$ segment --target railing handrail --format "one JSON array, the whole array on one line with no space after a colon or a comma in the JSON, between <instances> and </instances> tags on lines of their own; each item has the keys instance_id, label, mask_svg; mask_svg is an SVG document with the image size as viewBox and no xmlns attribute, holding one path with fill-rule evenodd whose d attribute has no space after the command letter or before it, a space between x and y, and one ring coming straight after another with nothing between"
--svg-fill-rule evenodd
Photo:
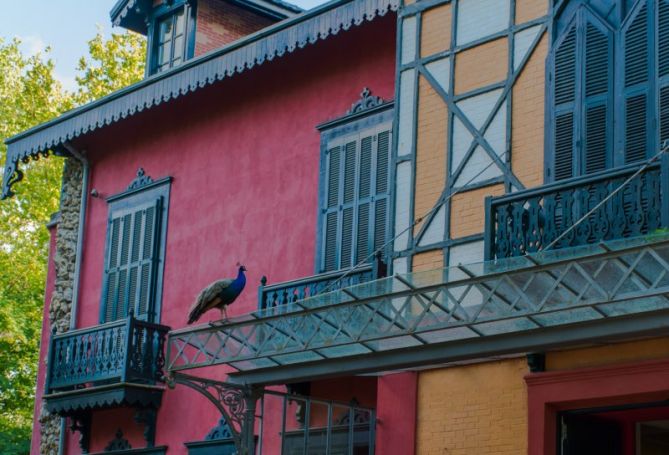
<instances>
[{"instance_id":1,"label":"railing handrail","mask_svg":"<svg viewBox=\"0 0 669 455\"><path fill-rule=\"evenodd\" d=\"M278 289L304 284L327 280L332 278L336 278L348 272L351 268L345 268L300 278L293 280L264 285L263 288L266 291L272 291ZM373 270L373 264L365 264L356 268L356 273L367 272Z\"/></svg>"},{"instance_id":2,"label":"railing handrail","mask_svg":"<svg viewBox=\"0 0 669 455\"><path fill-rule=\"evenodd\" d=\"M69 337L74 337L97 331L124 325L127 323L127 318L125 318L97 325L79 329L71 330L64 332L53 334L51 338L52 340L56 340L65 339Z\"/></svg>"},{"instance_id":3,"label":"railing handrail","mask_svg":"<svg viewBox=\"0 0 669 455\"><path fill-rule=\"evenodd\" d=\"M620 177L631 174L638 170L644 163L636 163L602 171L582 176L578 176L541 185L537 187L498 196L490 196L491 203L492 207L498 204L507 203L551 193L557 190L563 190L573 188L608 179ZM661 165L657 163L650 166L648 170L655 169Z\"/></svg>"}]
</instances>

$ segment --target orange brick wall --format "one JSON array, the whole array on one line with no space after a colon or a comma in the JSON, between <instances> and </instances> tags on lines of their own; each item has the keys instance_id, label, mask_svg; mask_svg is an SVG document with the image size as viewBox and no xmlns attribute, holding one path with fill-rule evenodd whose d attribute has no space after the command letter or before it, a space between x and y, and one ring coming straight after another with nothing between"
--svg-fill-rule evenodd
<instances>
[{"instance_id":1,"label":"orange brick wall","mask_svg":"<svg viewBox=\"0 0 669 455\"><path fill-rule=\"evenodd\" d=\"M524 376L528 371L525 359L521 358L419 372L418 380L417 441L416 453L422 455L472 455L476 454L517 455L527 454L527 397Z\"/></svg>"},{"instance_id":2,"label":"orange brick wall","mask_svg":"<svg viewBox=\"0 0 669 455\"><path fill-rule=\"evenodd\" d=\"M450 230L451 238L455 239L483 232L485 216L484 207L485 197L489 195L500 195L504 194L504 186L500 184L457 194L452 198L451 205L451 223Z\"/></svg>"},{"instance_id":3,"label":"orange brick wall","mask_svg":"<svg viewBox=\"0 0 669 455\"><path fill-rule=\"evenodd\" d=\"M516 0L516 24L521 24L540 17L546 15L548 10L548 0Z\"/></svg>"},{"instance_id":4,"label":"orange brick wall","mask_svg":"<svg viewBox=\"0 0 669 455\"><path fill-rule=\"evenodd\" d=\"M426 252L419 253L413 256L412 271L415 272L434 270L444 267L444 261L443 250L439 249Z\"/></svg>"},{"instance_id":5,"label":"orange brick wall","mask_svg":"<svg viewBox=\"0 0 669 455\"><path fill-rule=\"evenodd\" d=\"M457 95L498 82L504 81L507 77L508 61L508 39L501 38L461 52L456 55L455 72L455 91Z\"/></svg>"},{"instance_id":6,"label":"orange brick wall","mask_svg":"<svg viewBox=\"0 0 669 455\"><path fill-rule=\"evenodd\" d=\"M543 184L544 146L545 87L545 61L548 49L548 41L547 32L542 39L524 68L513 88L512 117L512 171L527 188L534 187Z\"/></svg>"},{"instance_id":7,"label":"orange brick wall","mask_svg":"<svg viewBox=\"0 0 669 455\"><path fill-rule=\"evenodd\" d=\"M451 16L451 4L447 4L428 10L423 13L421 37L421 56L426 57L449 49L451 42L451 27L452 23Z\"/></svg>"},{"instance_id":8,"label":"orange brick wall","mask_svg":"<svg viewBox=\"0 0 669 455\"><path fill-rule=\"evenodd\" d=\"M225 45L268 26L274 23L273 20L260 16L244 9L222 0L198 0L197 10L195 57L221 47Z\"/></svg>"},{"instance_id":9,"label":"orange brick wall","mask_svg":"<svg viewBox=\"0 0 669 455\"><path fill-rule=\"evenodd\" d=\"M425 215L436 203L443 191L446 181L447 108L444 102L422 75L419 80L418 131L417 139L415 201L414 209L415 219ZM415 233L419 232L422 223L413 228Z\"/></svg>"}]
</instances>

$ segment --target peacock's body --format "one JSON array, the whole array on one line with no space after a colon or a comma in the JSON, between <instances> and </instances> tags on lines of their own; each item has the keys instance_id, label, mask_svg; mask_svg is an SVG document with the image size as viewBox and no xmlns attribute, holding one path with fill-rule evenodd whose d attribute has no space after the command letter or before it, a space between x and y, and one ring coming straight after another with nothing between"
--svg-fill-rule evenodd
<instances>
[{"instance_id":1,"label":"peacock's body","mask_svg":"<svg viewBox=\"0 0 669 455\"><path fill-rule=\"evenodd\" d=\"M224 279L213 282L200 292L190 309L189 313L188 324L195 322L206 312L217 307L221 312L221 317L227 319L227 306L233 303L243 290L246 283L246 278L244 273L246 269L243 265L239 265L238 274L235 279Z\"/></svg>"}]
</instances>

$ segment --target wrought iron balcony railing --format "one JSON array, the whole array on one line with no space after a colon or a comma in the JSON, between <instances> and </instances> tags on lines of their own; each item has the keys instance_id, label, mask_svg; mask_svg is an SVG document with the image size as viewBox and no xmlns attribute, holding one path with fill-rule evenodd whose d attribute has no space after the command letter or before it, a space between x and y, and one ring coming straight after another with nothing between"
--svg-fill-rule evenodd
<instances>
[{"instance_id":1,"label":"wrought iron balcony railing","mask_svg":"<svg viewBox=\"0 0 669 455\"><path fill-rule=\"evenodd\" d=\"M295 280L268 285L266 277L262 278L258 296L259 310L270 310L276 308L285 308L284 305L291 304L324 292L332 291L386 277L386 266L379 256L371 263L358 267L352 271L345 269L316 275Z\"/></svg>"},{"instance_id":2,"label":"wrought iron balcony railing","mask_svg":"<svg viewBox=\"0 0 669 455\"><path fill-rule=\"evenodd\" d=\"M46 386L46 395L67 391L78 390L98 385L121 383L154 384L162 380L165 361L164 352L165 339L170 327L138 320L131 316L128 318L89 328L53 335L50 340L49 357Z\"/></svg>"},{"instance_id":3,"label":"wrought iron balcony railing","mask_svg":"<svg viewBox=\"0 0 669 455\"><path fill-rule=\"evenodd\" d=\"M662 175L666 175L664 167L658 164L650 167L638 175L573 229L569 230L577 221L592 210L639 169L637 165L545 185L535 189L521 191L498 197L489 197L486 202L486 260L519 256L543 250L550 246L555 249L591 244L601 241L639 236L651 233L661 227L667 227L666 212L669 206L662 194Z\"/></svg>"}]
</instances>

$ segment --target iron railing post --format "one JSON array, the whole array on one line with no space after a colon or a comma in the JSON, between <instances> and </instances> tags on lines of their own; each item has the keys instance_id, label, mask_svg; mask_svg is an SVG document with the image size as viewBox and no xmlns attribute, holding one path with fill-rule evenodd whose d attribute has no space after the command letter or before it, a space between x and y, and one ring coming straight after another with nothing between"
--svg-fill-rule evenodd
<instances>
[{"instance_id":1,"label":"iron railing post","mask_svg":"<svg viewBox=\"0 0 669 455\"><path fill-rule=\"evenodd\" d=\"M47 356L47 368L45 382L45 387L44 392L47 396L50 392L50 388L51 378L53 373L52 370L54 366L55 346L55 342L56 328L55 323L51 329L51 335L49 341Z\"/></svg>"},{"instance_id":2,"label":"iron railing post","mask_svg":"<svg viewBox=\"0 0 669 455\"><path fill-rule=\"evenodd\" d=\"M488 261L494 259L493 244L493 237L495 228L494 223L494 217L491 212L492 208L492 196L486 196L484 202L485 206L484 237L484 261Z\"/></svg>"},{"instance_id":3,"label":"iron railing post","mask_svg":"<svg viewBox=\"0 0 669 455\"><path fill-rule=\"evenodd\" d=\"M131 360L131 356L130 351L131 351L133 331L133 314L132 310L131 310L127 319L126 326L126 333L125 346L123 346L124 352L124 365L121 382L127 382L129 373Z\"/></svg>"},{"instance_id":4,"label":"iron railing post","mask_svg":"<svg viewBox=\"0 0 669 455\"><path fill-rule=\"evenodd\" d=\"M661 157L661 168L660 172L661 180L661 196L660 200L661 210L661 226L664 228L669 228L669 153L663 153Z\"/></svg>"}]
</instances>

